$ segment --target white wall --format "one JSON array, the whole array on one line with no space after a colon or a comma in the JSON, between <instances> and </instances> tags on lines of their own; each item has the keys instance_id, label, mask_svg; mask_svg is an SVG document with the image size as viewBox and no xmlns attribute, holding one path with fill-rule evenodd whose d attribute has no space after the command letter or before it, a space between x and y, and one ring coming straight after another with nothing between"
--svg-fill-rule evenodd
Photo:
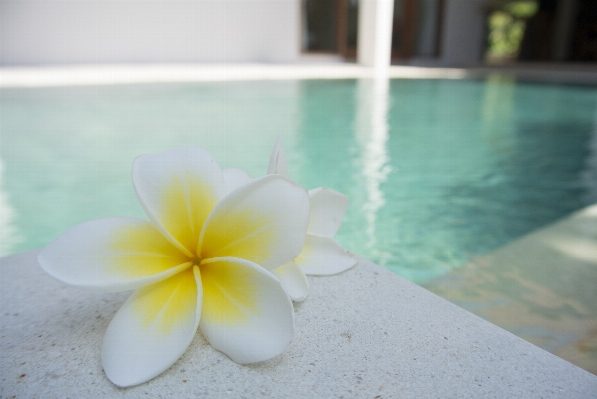
<instances>
[{"instance_id":1,"label":"white wall","mask_svg":"<svg viewBox=\"0 0 597 399\"><path fill-rule=\"evenodd\" d=\"M92 63L133 62L275 62L296 60L300 53L300 15L299 0L65 0L0 0L0 64L8 65Z\"/></svg>"},{"instance_id":2,"label":"white wall","mask_svg":"<svg viewBox=\"0 0 597 399\"><path fill-rule=\"evenodd\" d=\"M485 30L486 6L489 0L446 0L443 27L441 49L441 63L448 65L468 65L482 62L485 39Z\"/></svg>"}]
</instances>

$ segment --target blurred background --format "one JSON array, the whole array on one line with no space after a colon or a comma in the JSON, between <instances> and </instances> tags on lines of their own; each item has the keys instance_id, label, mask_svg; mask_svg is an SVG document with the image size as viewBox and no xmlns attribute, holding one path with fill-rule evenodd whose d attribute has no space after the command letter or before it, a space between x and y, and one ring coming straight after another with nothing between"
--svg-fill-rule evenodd
<instances>
[{"instance_id":1,"label":"blurred background","mask_svg":"<svg viewBox=\"0 0 597 399\"><path fill-rule=\"evenodd\" d=\"M378 29L382 19L391 21L386 35L391 35L391 59L393 63L421 65L467 65L483 63L540 62L597 62L597 3L592 0L393 0L193 0L143 1L80 0L74 1L44 0L1 0L0 5L0 64L7 65L90 63L192 62L293 62L310 55L327 55L329 59L355 61L358 53L368 52L370 31Z\"/></svg>"}]
</instances>

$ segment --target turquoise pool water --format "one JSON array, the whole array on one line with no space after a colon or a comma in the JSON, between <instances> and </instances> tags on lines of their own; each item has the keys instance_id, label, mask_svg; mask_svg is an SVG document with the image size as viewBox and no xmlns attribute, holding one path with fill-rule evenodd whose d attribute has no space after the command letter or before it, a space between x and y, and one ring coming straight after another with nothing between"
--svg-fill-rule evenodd
<instances>
[{"instance_id":1,"label":"turquoise pool water","mask_svg":"<svg viewBox=\"0 0 597 399\"><path fill-rule=\"evenodd\" d=\"M197 145L210 150L222 167L242 167L255 177L263 175L277 134L283 134L291 176L307 188L327 186L347 194L351 202L343 227L336 238L348 248L413 281L421 282L444 273L584 206L597 202L597 88L590 86L519 83L496 76L484 81L414 80L393 80L388 83L365 80L323 80L142 85L19 89L0 90L0 249L3 255L43 247L62 232L79 222L116 215L145 216L136 200L130 179L131 161L138 155L180 146Z\"/></svg>"}]
</instances>

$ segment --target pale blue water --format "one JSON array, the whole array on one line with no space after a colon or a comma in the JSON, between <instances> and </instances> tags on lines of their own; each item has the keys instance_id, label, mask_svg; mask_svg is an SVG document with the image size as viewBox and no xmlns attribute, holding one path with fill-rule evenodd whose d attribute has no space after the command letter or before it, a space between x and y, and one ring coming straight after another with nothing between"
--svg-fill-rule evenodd
<instances>
[{"instance_id":1,"label":"pale blue water","mask_svg":"<svg viewBox=\"0 0 597 399\"><path fill-rule=\"evenodd\" d=\"M473 257L485 254L531 231L597 201L597 88L592 86L520 83L494 78L486 81L392 80L387 95L377 93L372 82L355 80L242 82L22 89L0 90L0 249L3 255L43 247L63 231L80 222L117 215L144 216L134 194L130 178L131 163L136 155L195 144L210 150L222 167L240 166L256 177L264 174L276 135L283 134L291 176L307 188L327 186L347 194L352 203L337 239L348 248L417 283L460 266Z\"/></svg>"}]
</instances>

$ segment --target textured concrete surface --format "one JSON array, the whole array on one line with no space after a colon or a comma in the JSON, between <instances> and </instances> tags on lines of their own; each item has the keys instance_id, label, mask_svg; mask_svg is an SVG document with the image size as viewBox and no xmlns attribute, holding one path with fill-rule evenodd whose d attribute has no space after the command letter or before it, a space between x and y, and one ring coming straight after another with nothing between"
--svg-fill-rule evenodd
<instances>
[{"instance_id":1,"label":"textured concrete surface","mask_svg":"<svg viewBox=\"0 0 597 399\"><path fill-rule=\"evenodd\" d=\"M573 214L567 218L526 235L492 253L475 260L463 267L429 282L426 287L441 296L507 330L597 375L597 204Z\"/></svg>"},{"instance_id":2,"label":"textured concrete surface","mask_svg":"<svg viewBox=\"0 0 597 399\"><path fill-rule=\"evenodd\" d=\"M210 347L199 333L183 357L162 375L140 386L124 389L117 388L105 378L100 365L100 345L108 323L128 294L101 294L82 291L64 286L43 273L35 263L35 253L24 253L0 259L0 398L156 397L313 398L452 398L528 397L533 398L580 398L595 397L597 393L597 377L507 332L366 260L361 260L355 268L338 276L311 278L311 294L304 303L296 305L296 332L294 341L283 354L267 362L241 367Z\"/></svg>"}]
</instances>

